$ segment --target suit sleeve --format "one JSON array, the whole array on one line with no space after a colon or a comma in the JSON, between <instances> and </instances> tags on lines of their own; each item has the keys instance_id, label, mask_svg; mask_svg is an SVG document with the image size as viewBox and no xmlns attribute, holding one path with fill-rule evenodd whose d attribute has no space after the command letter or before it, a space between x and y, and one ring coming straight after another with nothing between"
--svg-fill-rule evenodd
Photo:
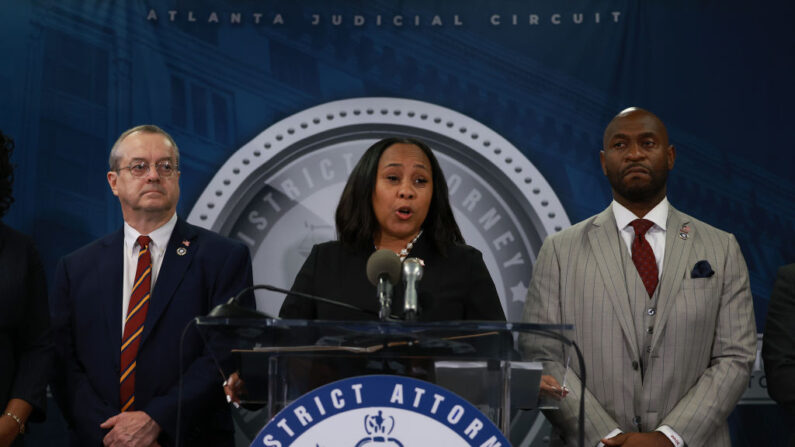
<instances>
[{"instance_id":1,"label":"suit sleeve","mask_svg":"<svg viewBox=\"0 0 795 447\"><path fill-rule=\"evenodd\" d=\"M795 323L795 263L780 268L771 294L764 333L762 353L769 394L778 403L788 409L790 413L795 414Z\"/></svg>"},{"instance_id":2,"label":"suit sleeve","mask_svg":"<svg viewBox=\"0 0 795 447\"><path fill-rule=\"evenodd\" d=\"M718 427L724 423L747 385L756 352L756 332L752 300L747 267L734 236L730 235L727 239L726 256L721 283L722 289L717 317L717 323L712 347L710 364L695 384L663 420L661 425L668 425L681 436L688 445L709 445L710 438Z\"/></svg>"},{"instance_id":3,"label":"suit sleeve","mask_svg":"<svg viewBox=\"0 0 795 447\"><path fill-rule=\"evenodd\" d=\"M55 341L57 365L52 384L56 400L60 407L68 424L73 428L81 440L90 440L93 445L101 445L103 434L98 425L119 412L113 408L98 395L88 378L76 354L73 327L74 323L72 290L68 263L63 259L59 262L56 272L54 286L51 296L53 331Z\"/></svg>"},{"instance_id":4,"label":"suit sleeve","mask_svg":"<svg viewBox=\"0 0 795 447\"><path fill-rule=\"evenodd\" d=\"M293 295L288 295L283 303L279 313L280 318L295 319L307 319L309 320L317 318L315 303L314 301ZM295 279L290 291L295 291L310 294L315 294L315 280L316 276L315 271L317 263L318 251L318 246L315 244Z\"/></svg>"},{"instance_id":5,"label":"suit sleeve","mask_svg":"<svg viewBox=\"0 0 795 447\"><path fill-rule=\"evenodd\" d=\"M26 283L23 289L26 293L24 305L24 323L20 324L15 338L20 344L19 350L20 354L18 366L11 390L10 397L24 400L33 406L34 410L30 419L37 421L43 420L46 406L46 388L49 376L52 371L53 351L50 328L50 319L44 271L36 251L31 244L27 251L25 271L23 279Z\"/></svg>"},{"instance_id":6,"label":"suit sleeve","mask_svg":"<svg viewBox=\"0 0 795 447\"><path fill-rule=\"evenodd\" d=\"M536 262L526 301L523 320L530 323L547 324L567 324L561 312L561 262L554 244L555 238L547 238L542 247ZM548 337L523 334L519 340L525 359L544 362L544 374L552 374L560 384L564 384L564 359L568 353L564 344ZM559 402L559 409L545 411L545 415L557 428L566 439L566 443L574 443L577 438L578 428L579 405L581 393L581 383L575 366L566 373L566 385L571 393ZM586 387L585 392L585 445L591 446L599 444L601 438L620 426L609 414Z\"/></svg>"},{"instance_id":7,"label":"suit sleeve","mask_svg":"<svg viewBox=\"0 0 795 447\"><path fill-rule=\"evenodd\" d=\"M182 433L186 435L188 430L206 422L201 418L212 405L222 399L221 377L208 345L204 343L203 352L192 360L184 369L181 399L182 403ZM247 247L236 243L226 250L227 256L221 262L212 283L207 284L210 309L227 301L229 297L252 285L252 268L250 256ZM176 437L177 411L180 400L179 385L177 382L167 394L153 398L143 410L158 423L166 436L172 440ZM242 297L242 304L253 307L253 294L247 294ZM187 330L195 335L196 328ZM215 257L219 256L220 251L216 250Z\"/></svg>"},{"instance_id":8,"label":"suit sleeve","mask_svg":"<svg viewBox=\"0 0 795 447\"><path fill-rule=\"evenodd\" d=\"M469 297L464 318L468 320L501 321L505 321L505 315L494 283L483 260L482 255L478 250L472 249L467 258L468 269L466 279L469 279Z\"/></svg>"}]
</instances>

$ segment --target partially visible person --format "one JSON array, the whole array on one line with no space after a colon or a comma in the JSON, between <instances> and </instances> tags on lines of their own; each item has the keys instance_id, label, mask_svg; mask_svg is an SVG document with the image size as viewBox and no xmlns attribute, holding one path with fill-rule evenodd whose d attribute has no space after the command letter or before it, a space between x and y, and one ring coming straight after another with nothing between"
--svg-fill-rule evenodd
<instances>
[{"instance_id":1,"label":"partially visible person","mask_svg":"<svg viewBox=\"0 0 795 447\"><path fill-rule=\"evenodd\" d=\"M586 446L730 446L727 418L747 386L756 352L756 331L748 271L735 237L675 209L667 200L667 178L677 155L662 121L650 111L630 107L617 114L606 127L599 161L612 190L613 201L604 211L545 239L535 264L525 308L525 322L574 325L572 338L583 351L586 374L584 429ZM560 409L546 413L554 427L551 445L577 446L579 403L581 397L578 362L573 360L568 376L569 396L560 401ZM527 343L530 358L561 358L556 346ZM552 361L547 366L559 380L565 369Z\"/></svg>"},{"instance_id":2,"label":"partially visible person","mask_svg":"<svg viewBox=\"0 0 795 447\"><path fill-rule=\"evenodd\" d=\"M792 421L795 422L795 263L780 267L770 298L763 340L762 355L767 383L767 389L770 396L787 411ZM795 446L795 433L789 439L789 446Z\"/></svg>"},{"instance_id":3,"label":"partially visible person","mask_svg":"<svg viewBox=\"0 0 795 447\"><path fill-rule=\"evenodd\" d=\"M47 299L46 282L42 264L31 240L23 234L14 230L0 222L0 410L0 447L23 445L23 436L28 421L42 421L45 416L47 382L52 369L53 353L51 341L49 309ZM14 147L13 139L0 132L0 219L6 214L12 202L13 167L9 158Z\"/></svg>"},{"instance_id":4,"label":"partially visible person","mask_svg":"<svg viewBox=\"0 0 795 447\"><path fill-rule=\"evenodd\" d=\"M58 265L52 299L57 351L60 363L55 381L56 396L69 424L72 446L174 446L178 429L181 445L217 447L234 445L232 418L217 383L221 377L206 345L195 328L182 332L195 317L200 317L253 283L250 255L245 245L185 222L175 214L180 191L179 151L172 137L155 125L143 125L124 131L112 147L106 177L112 193L118 197L124 221L121 229L64 257ZM243 297L244 304L253 306L253 294ZM176 417L181 404L180 426Z\"/></svg>"},{"instance_id":5,"label":"partially visible person","mask_svg":"<svg viewBox=\"0 0 795 447\"><path fill-rule=\"evenodd\" d=\"M425 264L422 280L418 282L419 321L461 320L506 320L496 289L479 251L465 243L450 207L447 185L437 160L429 147L418 140L407 138L386 138L373 144L356 164L343 191L335 216L338 239L314 246L294 282L291 290L340 300L361 308L377 312L376 287L369 282L366 275L366 267L369 256L378 249L390 249L402 258L419 257ZM280 317L287 318L335 320L375 319L370 315L289 295L280 310ZM402 316L404 286L402 282L394 287L392 312Z\"/></svg>"}]
</instances>

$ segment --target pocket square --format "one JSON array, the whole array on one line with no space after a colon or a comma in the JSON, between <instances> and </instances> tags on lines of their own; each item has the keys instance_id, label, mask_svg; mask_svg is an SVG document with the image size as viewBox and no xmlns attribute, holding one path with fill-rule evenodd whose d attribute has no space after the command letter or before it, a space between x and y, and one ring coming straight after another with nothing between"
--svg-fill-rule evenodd
<instances>
[{"instance_id":1,"label":"pocket square","mask_svg":"<svg viewBox=\"0 0 795 447\"><path fill-rule=\"evenodd\" d=\"M707 278L713 276L715 272L713 270L707 260L701 260L696 263L691 272L691 278Z\"/></svg>"}]
</instances>

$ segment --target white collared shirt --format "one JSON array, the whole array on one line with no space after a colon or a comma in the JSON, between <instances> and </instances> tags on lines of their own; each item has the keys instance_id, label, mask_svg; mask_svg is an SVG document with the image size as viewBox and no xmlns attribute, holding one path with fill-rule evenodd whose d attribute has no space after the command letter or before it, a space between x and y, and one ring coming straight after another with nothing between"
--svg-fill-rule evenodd
<instances>
[{"instance_id":1,"label":"white collared shirt","mask_svg":"<svg viewBox=\"0 0 795 447\"><path fill-rule=\"evenodd\" d=\"M663 270L663 262L665 247L665 238L666 226L669 209L669 203L666 196L654 208L641 218L649 220L655 224L645 233L645 238L649 243L654 253L658 269L658 279L660 278ZM631 256L632 243L635 237L635 232L633 227L628 224L633 221L640 218L619 203L614 200L611 204L619 232L626 245Z\"/></svg>"},{"instance_id":2,"label":"white collared shirt","mask_svg":"<svg viewBox=\"0 0 795 447\"><path fill-rule=\"evenodd\" d=\"M122 337L133 285L135 280L135 276L140 248L137 239L141 235L126 222L124 224L124 251L122 313ZM151 241L149 246L152 265L151 276L151 290L154 290L155 283L162 263L167 245L176 224L177 218L176 213L166 223L149 234Z\"/></svg>"}]
</instances>

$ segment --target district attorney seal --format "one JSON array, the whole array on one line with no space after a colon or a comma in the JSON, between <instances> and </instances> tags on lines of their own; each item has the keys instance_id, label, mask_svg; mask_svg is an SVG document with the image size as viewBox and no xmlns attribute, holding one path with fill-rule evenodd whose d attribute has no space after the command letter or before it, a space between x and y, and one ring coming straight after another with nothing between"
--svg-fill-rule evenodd
<instances>
[{"instance_id":1,"label":"district attorney seal","mask_svg":"<svg viewBox=\"0 0 795 447\"><path fill-rule=\"evenodd\" d=\"M402 447L406 446L495 447L510 447L509 442L492 422L474 406L457 395L434 384L408 377L384 375L370 375L344 379L318 388L302 396L277 414L260 432L251 445L277 447Z\"/></svg>"},{"instance_id":2,"label":"district attorney seal","mask_svg":"<svg viewBox=\"0 0 795 447\"><path fill-rule=\"evenodd\" d=\"M389 136L415 137L427 142L437 155L448 182L452 207L467 243L479 249L493 278L509 321L519 321L534 260L545 237L570 225L567 215L554 192L541 174L520 151L500 135L477 121L449 109L416 100L373 97L335 101L307 109L274 124L235 152L219 170L193 207L187 221L245 242L251 250L254 267L255 282L289 287L313 244L335 238L333 215L344 184L351 170L366 148L379 139ZM258 308L272 315L277 314L283 297L264 292L257 295Z\"/></svg>"}]
</instances>

